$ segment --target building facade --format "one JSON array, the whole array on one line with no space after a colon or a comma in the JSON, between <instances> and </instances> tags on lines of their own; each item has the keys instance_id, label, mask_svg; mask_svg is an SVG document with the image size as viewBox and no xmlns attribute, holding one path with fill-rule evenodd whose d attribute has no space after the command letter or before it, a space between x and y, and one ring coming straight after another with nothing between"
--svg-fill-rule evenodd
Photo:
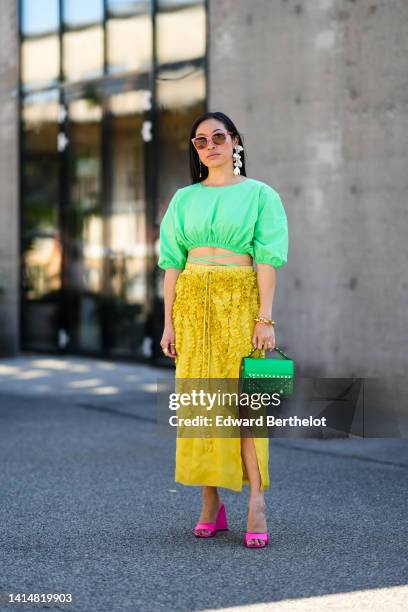
<instances>
[{"instance_id":1,"label":"building facade","mask_svg":"<svg viewBox=\"0 0 408 612\"><path fill-rule=\"evenodd\" d=\"M158 226L172 193L183 182L188 183L188 137L192 120L206 109L206 5L204 1L158 0L21 0L15 11L9 2L9 17L16 35L13 42L18 60L16 94L19 131L19 193L14 195L19 212L20 274L13 282L18 288L19 318L14 323L12 344L3 336L4 350L16 348L138 359L154 359L162 328L162 270L157 268Z\"/></svg>"},{"instance_id":2,"label":"building facade","mask_svg":"<svg viewBox=\"0 0 408 612\"><path fill-rule=\"evenodd\" d=\"M164 362L159 345L162 332L162 272L157 266L159 222L174 191L188 182L188 137L192 120L206 109L222 111L232 117L245 141L247 175L266 182L280 192L289 220L289 261L277 274L277 290L273 308L278 344L298 363L298 373L310 376L360 376L405 375L408 368L406 341L408 325L407 206L406 52L407 3L271 0L232 0L197 2L177 0L0 0L0 132L0 354L14 354L22 349L69 352Z\"/></svg>"}]
</instances>

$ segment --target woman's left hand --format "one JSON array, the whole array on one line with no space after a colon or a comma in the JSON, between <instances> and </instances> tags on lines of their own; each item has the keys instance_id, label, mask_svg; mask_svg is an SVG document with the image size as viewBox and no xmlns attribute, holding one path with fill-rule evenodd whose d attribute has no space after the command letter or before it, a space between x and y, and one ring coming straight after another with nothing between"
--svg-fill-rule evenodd
<instances>
[{"instance_id":1,"label":"woman's left hand","mask_svg":"<svg viewBox=\"0 0 408 612\"><path fill-rule=\"evenodd\" d=\"M267 350L274 350L276 342L275 339L274 326L272 325L257 322L255 326L252 341L254 348L262 349Z\"/></svg>"}]
</instances>

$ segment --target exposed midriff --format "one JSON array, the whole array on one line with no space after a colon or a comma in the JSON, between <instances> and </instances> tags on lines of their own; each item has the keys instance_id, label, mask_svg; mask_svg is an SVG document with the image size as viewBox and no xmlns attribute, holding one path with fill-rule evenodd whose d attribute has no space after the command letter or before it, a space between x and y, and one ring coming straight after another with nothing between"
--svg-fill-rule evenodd
<instances>
[{"instance_id":1,"label":"exposed midriff","mask_svg":"<svg viewBox=\"0 0 408 612\"><path fill-rule=\"evenodd\" d=\"M191 249L188 254L187 261L193 263L200 265L206 265L231 264L251 266L253 261L251 256L248 254L235 253L233 256L234 251L219 247L206 246L204 247L198 247ZM197 261L192 257L190 255L202 258L208 258L208 262L202 261ZM226 257L218 257L224 253L229 255ZM215 254L217 257L212 258ZM209 263L213 260L213 264Z\"/></svg>"}]
</instances>

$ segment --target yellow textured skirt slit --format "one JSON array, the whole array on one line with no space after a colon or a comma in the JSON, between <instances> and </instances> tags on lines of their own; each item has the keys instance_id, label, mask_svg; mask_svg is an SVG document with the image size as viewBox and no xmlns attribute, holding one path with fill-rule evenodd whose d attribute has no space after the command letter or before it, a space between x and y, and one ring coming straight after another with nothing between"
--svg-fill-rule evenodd
<instances>
[{"instance_id":1,"label":"yellow textured skirt slit","mask_svg":"<svg viewBox=\"0 0 408 612\"><path fill-rule=\"evenodd\" d=\"M206 379L219 378L238 379L241 359L253 349L252 339L254 328L254 318L259 312L259 292L256 273L251 266L226 266L208 265L186 262L185 267L177 278L173 308L173 323L175 331L176 355L175 361L176 379ZM243 484L249 484L241 452L241 437L183 437L178 435L176 442L175 480L185 485L218 486L241 492ZM261 489L269 488L269 438L253 436L261 478ZM258 349L252 356L264 356L266 351Z\"/></svg>"}]
</instances>

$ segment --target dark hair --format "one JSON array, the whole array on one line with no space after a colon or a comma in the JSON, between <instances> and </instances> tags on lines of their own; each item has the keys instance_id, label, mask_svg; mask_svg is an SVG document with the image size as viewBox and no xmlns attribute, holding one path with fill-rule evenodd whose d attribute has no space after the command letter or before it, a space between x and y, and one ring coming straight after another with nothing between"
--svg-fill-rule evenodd
<instances>
[{"instance_id":1,"label":"dark hair","mask_svg":"<svg viewBox=\"0 0 408 612\"><path fill-rule=\"evenodd\" d=\"M207 111L194 120L191 129L189 142L190 158L190 171L192 182L193 184L202 181L208 177L208 167L201 163L201 177L199 176L200 170L200 162L199 155L190 139L195 137L197 126L205 120L212 118L218 120L224 124L226 130L232 132L231 138L238 137L238 144L243 145L242 138L235 125L229 117L223 113L215 111L213 112ZM242 166L240 169L240 174L246 177L245 158L245 149L240 152Z\"/></svg>"}]
</instances>

